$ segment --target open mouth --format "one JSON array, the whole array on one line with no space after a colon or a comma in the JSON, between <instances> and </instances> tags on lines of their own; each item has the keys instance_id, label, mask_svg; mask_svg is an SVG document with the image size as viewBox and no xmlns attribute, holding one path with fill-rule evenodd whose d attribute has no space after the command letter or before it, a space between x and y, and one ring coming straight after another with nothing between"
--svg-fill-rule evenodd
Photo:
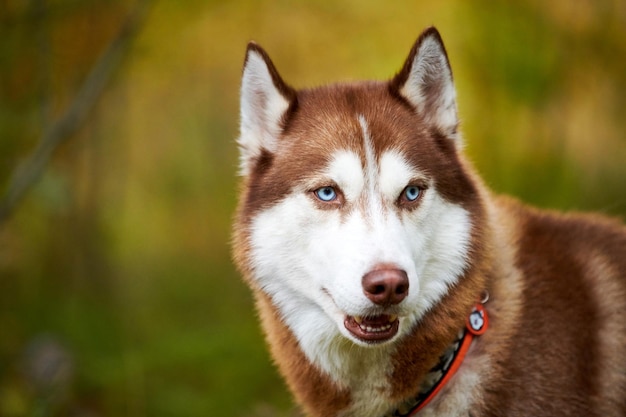
<instances>
[{"instance_id":1,"label":"open mouth","mask_svg":"<svg viewBox=\"0 0 626 417\"><path fill-rule=\"evenodd\" d=\"M380 315L372 317L346 316L344 323L345 328L357 338L363 341L371 343L388 341L397 334L399 327L399 323L398 316L394 315Z\"/></svg>"}]
</instances>

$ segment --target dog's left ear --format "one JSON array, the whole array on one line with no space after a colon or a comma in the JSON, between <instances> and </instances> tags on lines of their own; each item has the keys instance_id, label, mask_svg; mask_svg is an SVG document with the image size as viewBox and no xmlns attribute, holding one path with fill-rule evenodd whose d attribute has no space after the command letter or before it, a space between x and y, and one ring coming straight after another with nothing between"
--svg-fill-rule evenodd
<instances>
[{"instance_id":1,"label":"dog's left ear","mask_svg":"<svg viewBox=\"0 0 626 417\"><path fill-rule=\"evenodd\" d=\"M240 135L238 142L240 149L240 171L241 175L247 175L262 158L275 152L278 139L282 133L285 116L290 109L294 109L297 103L297 94L295 90L283 81L267 53L256 43L250 42L247 48L242 77L240 101Z\"/></svg>"},{"instance_id":2,"label":"dog's left ear","mask_svg":"<svg viewBox=\"0 0 626 417\"><path fill-rule=\"evenodd\" d=\"M394 93L399 95L409 102L425 120L441 134L457 140L458 115L457 117L456 95L451 70L446 52L440 35L436 28L432 27L425 30L420 36L414 45L402 69L391 81L390 87Z\"/></svg>"}]
</instances>

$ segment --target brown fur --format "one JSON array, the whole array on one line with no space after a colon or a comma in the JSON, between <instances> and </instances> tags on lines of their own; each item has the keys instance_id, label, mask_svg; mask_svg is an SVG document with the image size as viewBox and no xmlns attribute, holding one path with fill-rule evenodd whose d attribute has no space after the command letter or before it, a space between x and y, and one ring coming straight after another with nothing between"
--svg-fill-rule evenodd
<instances>
[{"instance_id":1,"label":"brown fur","mask_svg":"<svg viewBox=\"0 0 626 417\"><path fill-rule=\"evenodd\" d=\"M309 362L270 299L255 285L250 259L249 226L256 215L299 187L308 192L324 184L312 183L315 168L328 164L326 147L330 140L333 149L361 149L363 140L360 126L351 115L362 114L368 121L377 156L387 149L396 149L427 173L437 173L437 191L449 202L460 205L472 214L470 261L462 278L398 345L393 358L394 369L388 380L390 398L399 403L415 394L421 380L463 326L467 313L485 289L491 295L486 307L491 323L486 334L475 340L458 374L435 399L430 407L442 415L453 414L459 401L471 404L471 416L626 416L626 261L626 228L620 223L597 216L552 213L529 208L509 198L493 196L459 154L449 135L457 133L434 129L399 92L410 73L410 64L423 37L433 35L432 28L418 39L401 71L388 83L368 82L297 91L283 82L266 53L254 43L248 46L264 56L274 83L291 104L283 119L278 153L262 152L242 185L234 232L234 258L255 293L257 305L272 354L296 398L310 416L335 416L351 404L350 390L335 385L330 378Z\"/></svg>"},{"instance_id":2,"label":"brown fur","mask_svg":"<svg viewBox=\"0 0 626 417\"><path fill-rule=\"evenodd\" d=\"M339 388L325 375L312 365L308 361L300 349L296 339L282 321L279 313L268 297L262 294L258 294L257 303L263 325L272 354L276 358L282 358L278 363L281 371L289 383L299 403L303 404L308 415L322 415L329 416L335 414L339 410L348 406L350 399L349 392Z\"/></svg>"},{"instance_id":3,"label":"brown fur","mask_svg":"<svg viewBox=\"0 0 626 417\"><path fill-rule=\"evenodd\" d=\"M618 323L625 318L626 296L626 229L620 224L598 217L549 213L530 209L510 200L496 200L511 219L516 219L515 242L515 267L524 279L522 292L518 296L521 309L515 316L509 318L511 328L517 330L510 336L509 347L498 353L502 374L486 389L485 402L488 406L486 415L502 415L502 410L507 410L507 416L536 415L623 415L626 402L626 356L623 352L626 336L626 326L619 327ZM596 295L603 292L598 286L599 282L612 291L613 305L607 308ZM612 274L592 267L588 262L600 253L604 255L603 268L610 268ZM608 342L614 349L602 351L601 336L619 341L622 351L617 353L616 344ZM617 333L602 335L600 331L607 324ZM611 359L611 367L601 367L599 362ZM492 277L495 282L501 277Z\"/></svg>"}]
</instances>

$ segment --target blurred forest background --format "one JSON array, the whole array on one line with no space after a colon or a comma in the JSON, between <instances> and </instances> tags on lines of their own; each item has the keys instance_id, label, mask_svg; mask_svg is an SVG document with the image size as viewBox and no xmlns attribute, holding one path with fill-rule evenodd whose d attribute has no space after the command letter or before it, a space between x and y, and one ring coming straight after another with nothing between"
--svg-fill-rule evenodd
<instances>
[{"instance_id":1,"label":"blurred forest background","mask_svg":"<svg viewBox=\"0 0 626 417\"><path fill-rule=\"evenodd\" d=\"M238 88L246 43L253 38L268 50L285 79L299 88L337 80L388 79L399 69L421 29L434 23L443 34L454 71L467 153L491 187L539 206L570 210L595 210L624 219L626 207L626 2L605 0L503 1L361 1L166 0L138 3L120 0L0 0L0 339L0 416L210 416L261 417L294 415L294 406L267 353L248 291L231 264L228 243L237 185ZM15 185L33 172L34 185L20 198ZM36 176L36 166L46 167Z\"/></svg>"}]
</instances>

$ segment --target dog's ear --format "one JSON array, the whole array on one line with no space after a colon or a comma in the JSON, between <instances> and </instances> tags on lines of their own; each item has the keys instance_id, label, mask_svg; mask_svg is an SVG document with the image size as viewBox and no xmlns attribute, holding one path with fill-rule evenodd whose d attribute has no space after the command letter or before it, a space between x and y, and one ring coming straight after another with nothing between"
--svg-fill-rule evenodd
<instances>
[{"instance_id":1,"label":"dog's ear","mask_svg":"<svg viewBox=\"0 0 626 417\"><path fill-rule=\"evenodd\" d=\"M392 80L390 86L393 93L399 95L414 107L418 113L442 135L456 139L457 135L458 120L456 102L456 94L451 70L446 52L440 35L436 28L432 27L425 30L420 36L412 48L402 69Z\"/></svg>"},{"instance_id":2,"label":"dog's ear","mask_svg":"<svg viewBox=\"0 0 626 417\"><path fill-rule=\"evenodd\" d=\"M243 72L240 99L240 135L238 142L240 149L240 170L242 175L247 175L255 163L264 155L271 154L275 151L277 139L281 133L287 112L293 110L297 101L297 92L283 81L266 52L254 42L249 42L247 49Z\"/></svg>"}]
</instances>

